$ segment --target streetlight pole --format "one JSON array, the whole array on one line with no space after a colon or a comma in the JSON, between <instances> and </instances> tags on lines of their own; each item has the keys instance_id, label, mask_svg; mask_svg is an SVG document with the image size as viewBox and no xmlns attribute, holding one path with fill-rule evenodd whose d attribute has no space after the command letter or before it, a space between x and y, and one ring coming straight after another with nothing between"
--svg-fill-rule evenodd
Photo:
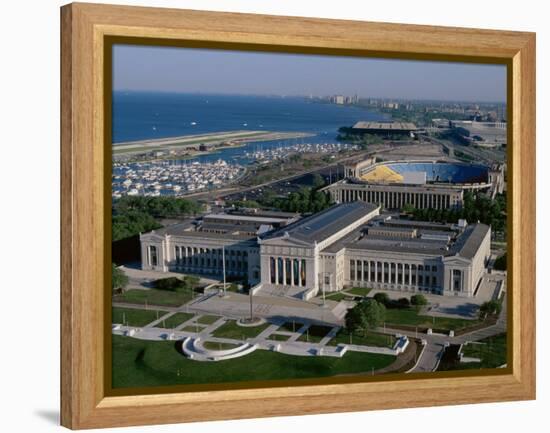
<instances>
[{"instance_id":1,"label":"streetlight pole","mask_svg":"<svg viewBox=\"0 0 550 433\"><path fill-rule=\"evenodd\" d=\"M325 298L325 262L323 256L321 256L322 264L322 281L321 285L322 291L323 307L327 306L326 305Z\"/></svg>"},{"instance_id":2,"label":"streetlight pole","mask_svg":"<svg viewBox=\"0 0 550 433\"><path fill-rule=\"evenodd\" d=\"M225 297L226 293L226 273L225 254L225 246L222 246L222 254L223 272L223 294Z\"/></svg>"}]
</instances>

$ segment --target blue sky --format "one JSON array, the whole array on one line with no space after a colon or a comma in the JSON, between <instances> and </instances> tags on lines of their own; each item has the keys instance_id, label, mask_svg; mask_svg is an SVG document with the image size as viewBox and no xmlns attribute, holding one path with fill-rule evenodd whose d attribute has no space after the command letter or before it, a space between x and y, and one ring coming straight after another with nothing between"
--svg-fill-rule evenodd
<instances>
[{"instance_id":1,"label":"blue sky","mask_svg":"<svg viewBox=\"0 0 550 433\"><path fill-rule=\"evenodd\" d=\"M115 90L126 90L239 94L304 95L357 94L362 97L504 102L506 98L506 66L458 63L396 60L325 56L198 49L116 45L113 49L113 86Z\"/></svg>"}]
</instances>

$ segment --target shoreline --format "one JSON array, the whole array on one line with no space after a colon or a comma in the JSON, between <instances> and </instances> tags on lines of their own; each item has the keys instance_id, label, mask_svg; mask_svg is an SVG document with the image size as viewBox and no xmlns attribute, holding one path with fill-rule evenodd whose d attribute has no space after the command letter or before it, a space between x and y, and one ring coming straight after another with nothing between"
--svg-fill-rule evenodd
<instances>
[{"instance_id":1,"label":"shoreline","mask_svg":"<svg viewBox=\"0 0 550 433\"><path fill-rule=\"evenodd\" d=\"M213 148L207 151L242 146L251 142L291 139L314 136L317 134L304 132L250 131L238 130L240 131L225 131L203 134L168 137L156 139L150 139L116 143L112 145L113 154L121 154L144 153L152 151L170 150L192 148L203 145L208 145Z\"/></svg>"}]
</instances>

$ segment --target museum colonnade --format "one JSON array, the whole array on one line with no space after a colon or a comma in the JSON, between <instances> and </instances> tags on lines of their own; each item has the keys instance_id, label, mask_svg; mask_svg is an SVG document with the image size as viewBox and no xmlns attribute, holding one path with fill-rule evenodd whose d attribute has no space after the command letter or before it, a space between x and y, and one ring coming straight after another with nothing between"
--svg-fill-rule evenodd
<instances>
[{"instance_id":1,"label":"museum colonnade","mask_svg":"<svg viewBox=\"0 0 550 433\"><path fill-rule=\"evenodd\" d=\"M404 207L406 205L411 205L416 208L423 208L446 209L451 207L451 194L420 193L388 191L382 191L354 189L342 189L344 188L333 191L335 201L342 203L347 202L351 202L360 200L370 203L381 203L383 207L395 209Z\"/></svg>"},{"instance_id":2,"label":"museum colonnade","mask_svg":"<svg viewBox=\"0 0 550 433\"><path fill-rule=\"evenodd\" d=\"M410 263L351 259L349 262L349 279L351 284L364 282L410 286L416 288L434 289L439 287L438 269L437 265L408 264Z\"/></svg>"},{"instance_id":3,"label":"museum colonnade","mask_svg":"<svg viewBox=\"0 0 550 433\"><path fill-rule=\"evenodd\" d=\"M185 269L191 269L202 272L211 273L220 273L223 268L223 259L225 255L225 266L227 272L238 273L246 273L248 269L248 251L237 249L207 248L192 246L186 246L176 245L174 248L174 264L176 268Z\"/></svg>"},{"instance_id":4,"label":"museum colonnade","mask_svg":"<svg viewBox=\"0 0 550 433\"><path fill-rule=\"evenodd\" d=\"M306 279L306 259L283 257L269 256L269 280L271 284L301 287L305 287L307 282Z\"/></svg>"}]
</instances>

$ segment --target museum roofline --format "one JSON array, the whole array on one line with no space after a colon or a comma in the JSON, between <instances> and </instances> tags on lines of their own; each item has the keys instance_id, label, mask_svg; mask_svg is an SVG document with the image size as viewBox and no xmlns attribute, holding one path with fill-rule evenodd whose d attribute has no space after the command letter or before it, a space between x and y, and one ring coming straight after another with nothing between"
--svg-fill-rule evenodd
<instances>
[{"instance_id":1,"label":"museum roofline","mask_svg":"<svg viewBox=\"0 0 550 433\"><path fill-rule=\"evenodd\" d=\"M361 218L375 211L379 206L361 201L354 201L335 205L325 210L301 219L296 222L275 231L265 237L266 240L284 237L293 238L308 243L322 242L337 233L341 231Z\"/></svg>"}]
</instances>

